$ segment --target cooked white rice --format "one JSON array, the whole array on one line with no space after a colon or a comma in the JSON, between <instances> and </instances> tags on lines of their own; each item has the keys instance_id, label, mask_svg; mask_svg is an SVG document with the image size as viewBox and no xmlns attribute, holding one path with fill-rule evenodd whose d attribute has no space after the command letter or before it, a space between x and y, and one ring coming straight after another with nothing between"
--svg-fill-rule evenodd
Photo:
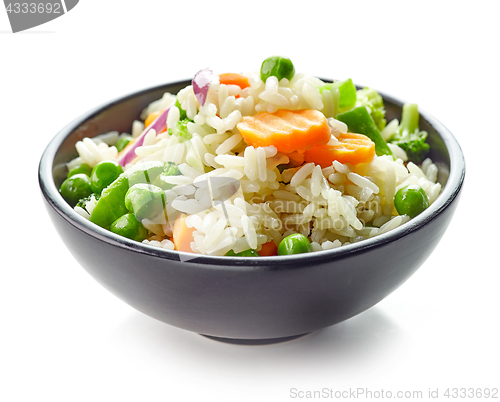
<instances>
[{"instance_id":1,"label":"cooked white rice","mask_svg":"<svg viewBox=\"0 0 500 402\"><path fill-rule=\"evenodd\" d=\"M419 167L410 162L405 166L406 152L394 145L390 145L396 160L389 156L375 156L370 163L353 166L335 161L327 169L310 163L280 172L276 166L290 162L288 158L273 146L254 148L244 142L236 126L244 116L256 114L261 111L273 112L281 108L296 109L314 108L324 112L328 119L334 143L339 133L348 131L345 124L332 118L335 103L331 92L325 91L321 95L318 86L324 84L317 78L298 73L290 80L271 77L264 83L258 73L249 73L247 77L251 86L242 90L238 86L220 84L217 75L213 77L205 104L200 106L190 85L180 91L177 96L167 93L160 99L150 104L142 113L143 121L149 113L162 110L169 106L168 125L173 127L179 119L179 109L172 104L177 99L192 121L187 127L192 139L184 140L164 132L157 135L153 130L146 137L142 146L136 149L136 164L145 161L176 162L183 175L169 177L167 181L179 187L167 191L167 216L179 212L188 213L187 226L195 228L192 252L210 255L223 255L231 249L237 252L250 248L259 250L264 242L273 241L278 245L282 238L292 233L301 233L309 237L314 251L328 250L376 236L398 227L410 219L406 216L399 216L394 207L394 196L398 189L408 184L418 184L423 188L432 204L441 192L441 186L437 181L438 168L429 158ZM117 158L116 148L99 139L84 138L75 145L79 156L70 166L82 161L94 166L98 161ZM209 177L232 177L240 182L240 190L222 204L210 202L209 194L197 185ZM152 235L143 243L173 250L170 224L159 221L143 222ZM381 133L387 138L397 128L397 121L391 121ZM132 127L132 135L137 136L144 128L144 124L137 120ZM200 205L207 204L209 208L200 212ZM78 213L88 217L84 209Z\"/></svg>"}]
</instances>

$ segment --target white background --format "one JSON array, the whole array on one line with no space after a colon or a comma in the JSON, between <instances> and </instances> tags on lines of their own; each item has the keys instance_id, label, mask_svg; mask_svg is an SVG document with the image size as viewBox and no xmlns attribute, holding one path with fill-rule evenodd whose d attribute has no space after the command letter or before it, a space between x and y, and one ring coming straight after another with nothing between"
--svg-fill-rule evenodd
<instances>
[{"instance_id":1,"label":"white background","mask_svg":"<svg viewBox=\"0 0 500 402\"><path fill-rule=\"evenodd\" d=\"M495 1L453 2L349 2L317 1L293 2L167 1L82 0L68 15L21 33L11 34L6 12L0 8L0 32L1 194L0 365L0 401L275 401L306 400L305 391L365 389L372 391L422 391L425 398L430 390L438 390L442 401L447 387L500 388L499 272L498 197L499 114L498 9ZM237 346L220 343L167 325L139 313L103 289L75 261L56 234L44 208L37 181L38 160L49 141L65 124L93 107L114 98L150 86L191 77L198 70L207 66L219 72L255 70L266 57L277 54L290 56L298 71L339 79L349 78L415 103L442 121L454 134L464 150L468 169L464 189L455 217L437 249L414 276L389 297L359 316L292 342L267 346Z\"/></svg>"}]
</instances>

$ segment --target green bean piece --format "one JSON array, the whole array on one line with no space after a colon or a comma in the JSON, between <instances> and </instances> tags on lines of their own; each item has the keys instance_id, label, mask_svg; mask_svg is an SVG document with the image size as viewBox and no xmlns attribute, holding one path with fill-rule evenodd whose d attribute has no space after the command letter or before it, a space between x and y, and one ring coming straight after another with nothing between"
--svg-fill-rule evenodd
<instances>
[{"instance_id":1,"label":"green bean piece","mask_svg":"<svg viewBox=\"0 0 500 402\"><path fill-rule=\"evenodd\" d=\"M90 221L104 228L108 228L113 222L121 216L129 212L125 206L125 196L130 187L138 183L150 183L155 180L166 167L168 165L165 162L151 161L132 166L123 173L113 182L101 192L101 196L95 206L90 217Z\"/></svg>"},{"instance_id":2,"label":"green bean piece","mask_svg":"<svg viewBox=\"0 0 500 402\"><path fill-rule=\"evenodd\" d=\"M375 143L375 151L378 156L383 155L392 155L391 150L382 136L375 122L364 106L360 106L345 112L341 113L336 116L336 119L342 121L348 126L348 130L353 133L363 134L369 137Z\"/></svg>"},{"instance_id":3,"label":"green bean piece","mask_svg":"<svg viewBox=\"0 0 500 402\"><path fill-rule=\"evenodd\" d=\"M278 247L278 255L288 255L312 252L312 247L310 243L308 238L302 234L294 233L284 238L280 243Z\"/></svg>"},{"instance_id":4,"label":"green bean piece","mask_svg":"<svg viewBox=\"0 0 500 402\"><path fill-rule=\"evenodd\" d=\"M256 250L252 249L249 249L238 253L236 253L232 250L230 250L225 254L226 256L243 257L260 257L260 256Z\"/></svg>"},{"instance_id":5,"label":"green bean piece","mask_svg":"<svg viewBox=\"0 0 500 402\"><path fill-rule=\"evenodd\" d=\"M60 192L63 198L72 206L76 205L80 199L85 198L91 195L92 193L90 178L86 175L82 173L78 173L65 180L61 185Z\"/></svg>"},{"instance_id":6,"label":"green bean piece","mask_svg":"<svg viewBox=\"0 0 500 402\"><path fill-rule=\"evenodd\" d=\"M127 134L121 134L115 146L119 152L125 148L132 140L133 138L131 135Z\"/></svg>"},{"instance_id":7,"label":"green bean piece","mask_svg":"<svg viewBox=\"0 0 500 402\"><path fill-rule=\"evenodd\" d=\"M109 230L114 233L130 239L141 242L147 237L148 233L147 229L143 226L141 222L137 220L133 213L129 213L122 216L116 220L112 223Z\"/></svg>"},{"instance_id":8,"label":"green bean piece","mask_svg":"<svg viewBox=\"0 0 500 402\"><path fill-rule=\"evenodd\" d=\"M333 83L328 83L323 86L318 88L321 94L325 90L333 91L333 90L337 89L339 93L338 100L338 109L342 112L350 109L354 107L357 99L356 88L352 80L353 79L348 79L344 81L337 81Z\"/></svg>"},{"instance_id":9,"label":"green bean piece","mask_svg":"<svg viewBox=\"0 0 500 402\"><path fill-rule=\"evenodd\" d=\"M121 165L114 161L101 161L95 165L90 176L92 190L97 194L101 194L102 191L109 185L118 178L121 173L123 173L123 169Z\"/></svg>"},{"instance_id":10,"label":"green bean piece","mask_svg":"<svg viewBox=\"0 0 500 402\"><path fill-rule=\"evenodd\" d=\"M144 219L151 219L160 214L165 207L166 202L164 190L151 184L139 183L131 187L127 192L125 196L125 207L134 214L137 219L141 221Z\"/></svg>"},{"instance_id":11,"label":"green bean piece","mask_svg":"<svg viewBox=\"0 0 500 402\"><path fill-rule=\"evenodd\" d=\"M419 186L410 184L400 189L396 194L394 200L394 204L397 211L400 215L407 214L411 219L418 215L422 212L429 207L429 200L424 190Z\"/></svg>"},{"instance_id":12,"label":"green bean piece","mask_svg":"<svg viewBox=\"0 0 500 402\"><path fill-rule=\"evenodd\" d=\"M271 76L277 77L278 81L284 78L291 80L295 73L295 69L293 64L289 58L282 57L278 56L268 57L262 64L261 67L261 78L264 83Z\"/></svg>"}]
</instances>

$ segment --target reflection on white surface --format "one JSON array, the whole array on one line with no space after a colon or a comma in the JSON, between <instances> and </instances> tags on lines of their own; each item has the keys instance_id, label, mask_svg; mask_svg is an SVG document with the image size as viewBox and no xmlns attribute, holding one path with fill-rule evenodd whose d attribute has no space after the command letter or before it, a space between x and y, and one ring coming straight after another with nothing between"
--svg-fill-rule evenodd
<instances>
[{"instance_id":1,"label":"reflection on white surface","mask_svg":"<svg viewBox=\"0 0 500 402\"><path fill-rule=\"evenodd\" d=\"M219 382L221 378L230 378L233 386L242 385L248 380L254 380L267 376L276 380L286 378L290 381L302 382L305 378L303 373L307 373L307 381L329 374L333 378L347 380L354 374L365 376L373 370L372 364L381 356L386 355L385 363L377 362L377 370L389 364L393 356L405 347L410 340L406 333L379 309L375 307L349 320L304 336L300 338L278 344L257 346L234 345L212 340L197 334L175 328L138 313L133 315L118 326L115 332L109 336L108 341L116 344L119 349L131 351L137 360L149 361L160 366L173 364L181 369L193 370L193 375Z\"/></svg>"}]
</instances>

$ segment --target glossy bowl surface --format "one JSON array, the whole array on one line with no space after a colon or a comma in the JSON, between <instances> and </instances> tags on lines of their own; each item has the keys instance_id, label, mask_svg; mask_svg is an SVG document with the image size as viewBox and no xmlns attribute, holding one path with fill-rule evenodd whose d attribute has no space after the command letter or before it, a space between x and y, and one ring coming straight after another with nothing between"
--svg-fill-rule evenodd
<instances>
[{"instance_id":1,"label":"glossy bowl surface","mask_svg":"<svg viewBox=\"0 0 500 402\"><path fill-rule=\"evenodd\" d=\"M75 144L78 140L114 130L127 132L144 107L167 92L176 93L191 82L187 80L158 86L125 96L89 111L69 124L58 133L46 148L39 165L39 182L49 215L63 241L75 258L99 283L121 299L138 310L165 323L212 337L242 342L271 342L276 339L289 338L330 326L352 317L375 305L406 281L430 255L444 233L454 213L465 176L465 163L461 149L452 134L438 120L421 110L420 128L428 132L432 159L440 169L438 180L445 186L438 199L420 215L398 228L379 236L333 250L301 255L253 258L236 258L204 256L185 260L190 254L160 249L132 241L114 234L91 223L76 213L60 196L58 188L66 176L66 163L76 156ZM400 118L402 101L381 92L385 102L388 121L395 117Z\"/></svg>"}]
</instances>

